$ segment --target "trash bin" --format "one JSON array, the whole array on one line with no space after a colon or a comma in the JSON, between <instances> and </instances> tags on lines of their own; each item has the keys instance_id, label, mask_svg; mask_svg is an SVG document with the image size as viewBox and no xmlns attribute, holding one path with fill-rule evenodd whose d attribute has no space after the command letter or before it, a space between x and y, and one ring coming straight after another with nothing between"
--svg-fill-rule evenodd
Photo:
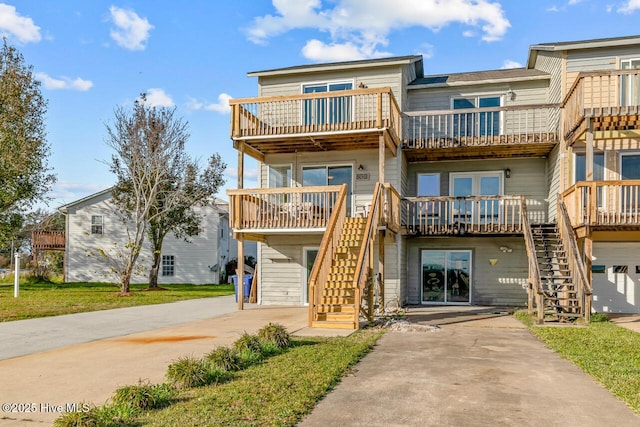
<instances>
[{"instance_id":1,"label":"trash bin","mask_svg":"<svg viewBox=\"0 0 640 427\"><path fill-rule=\"evenodd\" d=\"M245 300L247 300L249 296L251 288L251 284L253 276L254 275L245 274L243 283L244 281L243 295ZM232 275L231 278L233 282L234 286L234 290L236 299L236 303L238 300L238 276L236 275Z\"/></svg>"}]
</instances>

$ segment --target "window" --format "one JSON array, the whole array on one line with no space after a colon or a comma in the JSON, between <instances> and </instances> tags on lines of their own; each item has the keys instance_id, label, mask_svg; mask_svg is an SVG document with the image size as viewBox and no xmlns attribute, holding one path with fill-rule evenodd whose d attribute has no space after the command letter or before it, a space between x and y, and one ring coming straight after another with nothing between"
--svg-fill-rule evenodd
<instances>
[{"instance_id":1,"label":"window","mask_svg":"<svg viewBox=\"0 0 640 427\"><path fill-rule=\"evenodd\" d=\"M313 186L326 186L347 184L347 195L348 199L347 206L347 214L349 217L351 210L351 206L350 199L352 191L352 166L341 166L321 166L303 167L302 172L302 187ZM323 201L303 200L322 204L322 209L326 206ZM327 205L332 206L333 202L331 200Z\"/></svg>"},{"instance_id":2,"label":"window","mask_svg":"<svg viewBox=\"0 0 640 427\"><path fill-rule=\"evenodd\" d=\"M92 215L91 218L91 234L100 235L104 234L103 233L103 216L101 215Z\"/></svg>"},{"instance_id":3,"label":"window","mask_svg":"<svg viewBox=\"0 0 640 427\"><path fill-rule=\"evenodd\" d=\"M440 177L438 173L431 173L429 174L418 174L417 197L433 196L440 196Z\"/></svg>"},{"instance_id":4,"label":"window","mask_svg":"<svg viewBox=\"0 0 640 427\"><path fill-rule=\"evenodd\" d=\"M175 270L175 256L171 255L162 255L162 276L174 276Z\"/></svg>"},{"instance_id":5,"label":"window","mask_svg":"<svg viewBox=\"0 0 640 427\"><path fill-rule=\"evenodd\" d=\"M471 112L456 114L453 115L453 137L477 136L500 135L500 111L490 111L488 112ZM500 107L501 103L501 96L491 96L489 97L482 97L460 98L453 99L452 104L454 110L464 109L485 108L491 108Z\"/></svg>"},{"instance_id":6,"label":"window","mask_svg":"<svg viewBox=\"0 0 640 427\"><path fill-rule=\"evenodd\" d=\"M275 165L269 166L268 173L268 188L277 188L290 187L291 185L292 174L291 173L291 165Z\"/></svg>"},{"instance_id":7,"label":"window","mask_svg":"<svg viewBox=\"0 0 640 427\"><path fill-rule=\"evenodd\" d=\"M586 155L583 153L577 153L575 156L575 165L574 182L582 181L586 181ZM593 180L598 181L604 179L604 154L600 153L594 153L593 176Z\"/></svg>"},{"instance_id":8,"label":"window","mask_svg":"<svg viewBox=\"0 0 640 427\"><path fill-rule=\"evenodd\" d=\"M621 79L621 106L640 105L640 74L630 74L626 75L623 75ZM622 60L620 65L622 70L636 69L640 69L640 58L632 59Z\"/></svg>"},{"instance_id":9,"label":"window","mask_svg":"<svg viewBox=\"0 0 640 427\"><path fill-rule=\"evenodd\" d=\"M351 120L351 97L326 97L324 98L304 100L303 123L307 125L312 124L324 124L345 123ZM353 82L335 82L333 83L324 83L305 85L301 88L304 94L329 92L349 90L353 89Z\"/></svg>"},{"instance_id":10,"label":"window","mask_svg":"<svg viewBox=\"0 0 640 427\"><path fill-rule=\"evenodd\" d=\"M500 208L500 200L491 198L481 200L476 203L467 199L462 199L462 197L475 196L494 196L503 194L503 171L498 172L488 172L454 173L450 173L450 195L459 198L455 200L453 208L454 212L454 221L463 222L476 215L475 209L479 209L480 221L490 221L498 217Z\"/></svg>"}]
</instances>

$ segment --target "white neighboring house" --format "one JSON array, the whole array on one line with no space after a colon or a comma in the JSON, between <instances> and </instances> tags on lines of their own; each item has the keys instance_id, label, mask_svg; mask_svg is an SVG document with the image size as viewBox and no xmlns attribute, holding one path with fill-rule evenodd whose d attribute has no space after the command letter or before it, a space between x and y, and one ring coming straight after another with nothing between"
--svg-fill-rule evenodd
<instances>
[{"instance_id":1,"label":"white neighboring house","mask_svg":"<svg viewBox=\"0 0 640 427\"><path fill-rule=\"evenodd\" d=\"M126 228L117 214L111 201L111 189L107 189L60 207L59 211L66 215L65 270L65 282L117 282L118 278L111 270L107 261L97 251L101 250L113 254L127 242ZM189 243L170 234L164 240L162 251L162 263L158 276L158 284L180 283L201 284L214 284L221 283L225 265L237 252L237 242L231 238L228 214L228 202L216 198L216 203L211 206L196 208L202 216L201 231L197 236L189 237ZM146 237L131 283L147 283L151 261L150 243ZM255 246L245 249L247 256L256 256L256 250Z\"/></svg>"}]
</instances>

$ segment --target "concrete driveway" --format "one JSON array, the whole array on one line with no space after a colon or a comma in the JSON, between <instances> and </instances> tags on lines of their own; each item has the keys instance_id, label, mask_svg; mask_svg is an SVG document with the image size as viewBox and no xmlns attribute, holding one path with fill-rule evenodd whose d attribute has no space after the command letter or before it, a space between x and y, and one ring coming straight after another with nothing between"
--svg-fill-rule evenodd
<instances>
[{"instance_id":1,"label":"concrete driveway","mask_svg":"<svg viewBox=\"0 0 640 427\"><path fill-rule=\"evenodd\" d=\"M571 426L640 426L640 417L579 369L547 348L513 317L471 308L412 309L408 314L411 321L427 325L440 325L440 329L433 332L388 332L381 339L373 352L364 358L355 368L316 408L300 425L306 427L334 425L347 426Z\"/></svg>"}]
</instances>

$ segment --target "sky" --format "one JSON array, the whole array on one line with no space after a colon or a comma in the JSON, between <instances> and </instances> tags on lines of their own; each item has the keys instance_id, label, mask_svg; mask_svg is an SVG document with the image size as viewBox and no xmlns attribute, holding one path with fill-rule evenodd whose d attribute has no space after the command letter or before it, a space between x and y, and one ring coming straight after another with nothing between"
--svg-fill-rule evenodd
<instances>
[{"instance_id":1,"label":"sky","mask_svg":"<svg viewBox=\"0 0 640 427\"><path fill-rule=\"evenodd\" d=\"M189 123L190 137L186 147L190 154L203 162L217 151L227 163L226 184L218 196L226 200L226 189L237 187L237 154L229 137L229 99L257 96L257 79L247 77L247 72L306 64L421 54L424 58L425 74L432 74L523 67L531 44L634 35L640 34L640 0L205 0L175 1L161 0L54 0L0 0L0 33L21 52L42 85L41 90L49 105L46 118L47 140L52 152L48 162L58 180L49 195L48 211L109 187L116 182L108 167L112 152L106 144L106 125L113 123L115 107L130 108L141 93L146 92L149 104L177 109L176 115ZM256 187L256 163L247 158L245 162L245 188Z\"/></svg>"}]
</instances>

